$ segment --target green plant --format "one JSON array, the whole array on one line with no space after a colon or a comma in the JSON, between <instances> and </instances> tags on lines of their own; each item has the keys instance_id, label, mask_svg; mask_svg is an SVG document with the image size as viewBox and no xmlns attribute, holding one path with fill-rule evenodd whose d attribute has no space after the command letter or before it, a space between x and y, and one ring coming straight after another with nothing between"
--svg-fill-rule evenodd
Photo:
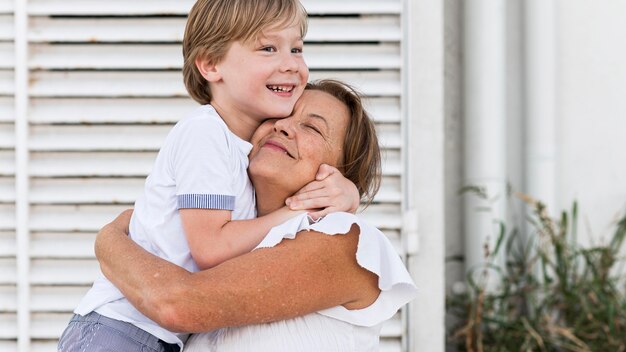
<instances>
[{"instance_id":1,"label":"green plant","mask_svg":"<svg viewBox=\"0 0 626 352\"><path fill-rule=\"evenodd\" d=\"M625 281L622 275L620 251L626 234L626 214L617 223L615 231L607 244L584 248L577 241L577 206L575 202L570 212L563 212L558 220L549 217L543 204L524 195L518 195L534 209L528 220L533 230L531 235L523 240L518 230L507 231L503 224L495 248L489 255L485 265L468 274L466 284L468 292L449 295L447 300L448 312L460 321L449 333L449 337L458 347L460 351L578 351L600 352L626 351L626 310ZM486 280L495 278L498 285L486 288ZM497 262L496 258L505 258Z\"/></svg>"}]
</instances>

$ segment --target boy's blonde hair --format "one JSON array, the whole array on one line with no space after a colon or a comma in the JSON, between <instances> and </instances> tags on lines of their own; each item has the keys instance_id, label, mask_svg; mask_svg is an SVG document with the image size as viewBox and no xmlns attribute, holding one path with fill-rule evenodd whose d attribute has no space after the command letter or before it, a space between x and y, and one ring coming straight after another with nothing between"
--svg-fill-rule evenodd
<instances>
[{"instance_id":1,"label":"boy's blonde hair","mask_svg":"<svg viewBox=\"0 0 626 352\"><path fill-rule=\"evenodd\" d=\"M307 12L298 0L198 0L190 11L183 40L183 55L184 59L183 72L184 82L188 92L192 98L201 104L211 103L212 97L208 83L196 68L195 62L197 58L206 58L216 65L223 59L232 42L255 40L262 30L276 26L287 26L299 23L303 39L307 30Z\"/></svg>"}]
</instances>

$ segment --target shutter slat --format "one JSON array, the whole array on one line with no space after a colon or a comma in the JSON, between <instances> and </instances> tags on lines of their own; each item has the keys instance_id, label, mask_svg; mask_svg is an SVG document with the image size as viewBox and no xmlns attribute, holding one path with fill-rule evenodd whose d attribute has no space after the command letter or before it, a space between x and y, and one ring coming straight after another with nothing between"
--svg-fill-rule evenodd
<instances>
[{"instance_id":1,"label":"shutter slat","mask_svg":"<svg viewBox=\"0 0 626 352\"><path fill-rule=\"evenodd\" d=\"M0 285L14 285L16 282L17 269L16 268L16 262L14 258L0 258Z\"/></svg>"},{"instance_id":2,"label":"shutter slat","mask_svg":"<svg viewBox=\"0 0 626 352\"><path fill-rule=\"evenodd\" d=\"M129 207L124 205L110 205L102 206L78 205L76 206L32 206L30 214L30 226L32 231L39 232L55 231L58 232L69 232L73 231L86 232L96 232L105 224L111 221L120 213Z\"/></svg>"},{"instance_id":3,"label":"shutter slat","mask_svg":"<svg viewBox=\"0 0 626 352\"><path fill-rule=\"evenodd\" d=\"M31 303L31 310L34 312L70 312L74 310L82 297L86 294L90 287L90 285L86 286L32 286L31 293L32 298ZM67 319L66 324L69 319L70 315Z\"/></svg>"},{"instance_id":4,"label":"shutter slat","mask_svg":"<svg viewBox=\"0 0 626 352\"><path fill-rule=\"evenodd\" d=\"M181 70L183 61L180 44L144 45L133 44L123 45L51 45L41 44L32 46L29 61L29 67L36 70L47 69L105 69L109 70L118 69L136 69ZM308 66L312 69L399 69L401 65L400 49L399 45L352 45L347 53L345 45L321 45L307 44L305 48L305 58ZM3 51L12 50L12 45L0 45L0 67L12 67L12 56L3 59Z\"/></svg>"},{"instance_id":5,"label":"shutter slat","mask_svg":"<svg viewBox=\"0 0 626 352\"><path fill-rule=\"evenodd\" d=\"M187 95L179 72L38 72L32 74L31 95L37 97L183 97ZM399 73L394 71L368 72L333 72L317 71L310 74L310 79L335 78L360 88L363 94L373 96L398 96L401 92L401 86ZM4 89L12 89L12 85Z\"/></svg>"},{"instance_id":6,"label":"shutter slat","mask_svg":"<svg viewBox=\"0 0 626 352\"><path fill-rule=\"evenodd\" d=\"M42 340L35 340L31 342L31 352L57 352L57 348L58 336L54 339ZM67 321L63 322L63 327L65 327L71 316L72 315L68 315Z\"/></svg>"},{"instance_id":7,"label":"shutter slat","mask_svg":"<svg viewBox=\"0 0 626 352\"><path fill-rule=\"evenodd\" d=\"M137 0L130 2L122 0L110 0L106 1L94 0L30 0L28 12L32 15L78 15L82 16L117 15L138 15L142 16L151 15L187 15L194 2L190 0L180 0L176 1L164 0ZM345 0L340 2L333 0L303 0L302 2L310 15L329 14L400 14L402 6L399 0ZM10 9L10 4L0 4L0 11L4 8Z\"/></svg>"},{"instance_id":8,"label":"shutter slat","mask_svg":"<svg viewBox=\"0 0 626 352\"><path fill-rule=\"evenodd\" d=\"M12 313L9 314L5 313L0 313L0 325L3 329L0 329L0 339L15 339L17 336L17 318L16 314ZM4 347L3 345L7 346L7 349L2 349L2 351L11 350L11 345L15 342L8 341L4 341L0 340L0 347Z\"/></svg>"},{"instance_id":9,"label":"shutter slat","mask_svg":"<svg viewBox=\"0 0 626 352\"><path fill-rule=\"evenodd\" d=\"M0 351L7 352L18 352L17 349L17 343L14 336L10 338L12 339L2 340L2 335L0 335ZM4 326L6 324L10 324L6 322L0 316L0 326ZM17 325L17 321L14 321L10 323L12 324ZM52 351L56 351L54 350L49 350Z\"/></svg>"},{"instance_id":10,"label":"shutter slat","mask_svg":"<svg viewBox=\"0 0 626 352\"><path fill-rule=\"evenodd\" d=\"M309 15L330 14L400 14L402 9L402 3L398 0L345 0L341 1L331 0L302 0L302 3L306 8Z\"/></svg>"},{"instance_id":11,"label":"shutter slat","mask_svg":"<svg viewBox=\"0 0 626 352\"><path fill-rule=\"evenodd\" d=\"M15 204L0 204L0 231L6 230L13 231L15 230ZM1 281L1 276L0 279Z\"/></svg>"},{"instance_id":12,"label":"shutter slat","mask_svg":"<svg viewBox=\"0 0 626 352\"><path fill-rule=\"evenodd\" d=\"M14 75L13 71L8 71L4 70L6 71L0 71L0 96L4 96L13 95L14 93ZM0 27L0 31L2 31L1 25Z\"/></svg>"},{"instance_id":13,"label":"shutter slat","mask_svg":"<svg viewBox=\"0 0 626 352\"><path fill-rule=\"evenodd\" d=\"M48 123L86 123L90 124L113 123L175 123L196 108L198 104L186 97L185 98L155 99L136 98L132 99L58 99L41 98L33 100L32 107L30 111L30 121L35 124Z\"/></svg>"},{"instance_id":14,"label":"shutter slat","mask_svg":"<svg viewBox=\"0 0 626 352\"><path fill-rule=\"evenodd\" d=\"M30 165L32 175L38 177L101 177L138 176L145 177L151 169L154 163L156 156L156 152L135 153L127 152L111 153L33 153Z\"/></svg>"},{"instance_id":15,"label":"shutter slat","mask_svg":"<svg viewBox=\"0 0 626 352\"><path fill-rule=\"evenodd\" d=\"M7 257L16 257L16 250L15 233L7 231L0 231L0 258ZM1 310L1 302L0 305L0 312Z\"/></svg>"},{"instance_id":16,"label":"shutter slat","mask_svg":"<svg viewBox=\"0 0 626 352\"><path fill-rule=\"evenodd\" d=\"M384 124L386 125L377 125L377 134L379 141L379 145L384 149L399 149L402 145L402 140L397 137L400 135L400 126L398 125Z\"/></svg>"},{"instance_id":17,"label":"shutter slat","mask_svg":"<svg viewBox=\"0 0 626 352\"><path fill-rule=\"evenodd\" d=\"M70 232L39 232L32 235L31 246L31 256L34 258L79 258L84 259L86 258L93 259L95 255L94 252L95 232L84 233Z\"/></svg>"},{"instance_id":18,"label":"shutter slat","mask_svg":"<svg viewBox=\"0 0 626 352\"><path fill-rule=\"evenodd\" d=\"M132 205L141 194L144 183L144 178L104 179L40 179L32 181L31 190L31 203L36 204L107 204L111 203Z\"/></svg>"},{"instance_id":19,"label":"shutter slat","mask_svg":"<svg viewBox=\"0 0 626 352\"><path fill-rule=\"evenodd\" d=\"M11 15L0 15L0 41L13 41L14 37L14 33L13 16Z\"/></svg>"},{"instance_id":20,"label":"shutter slat","mask_svg":"<svg viewBox=\"0 0 626 352\"><path fill-rule=\"evenodd\" d=\"M0 42L0 69L13 69L14 65L14 47L13 43L4 43Z\"/></svg>"},{"instance_id":21,"label":"shutter slat","mask_svg":"<svg viewBox=\"0 0 626 352\"><path fill-rule=\"evenodd\" d=\"M389 229L400 229L402 225L402 220L398 216L401 210L399 204L372 204L361 213L359 213L359 216L372 225L382 230Z\"/></svg>"},{"instance_id":22,"label":"shutter slat","mask_svg":"<svg viewBox=\"0 0 626 352\"><path fill-rule=\"evenodd\" d=\"M385 174L388 175L400 176L402 173L402 167L401 154L399 150L383 150L382 155L383 165Z\"/></svg>"},{"instance_id":23,"label":"shutter slat","mask_svg":"<svg viewBox=\"0 0 626 352\"><path fill-rule=\"evenodd\" d=\"M401 114L400 111L400 101L396 96L391 98L369 98L364 101L365 108L374 120L380 123L400 123Z\"/></svg>"},{"instance_id":24,"label":"shutter slat","mask_svg":"<svg viewBox=\"0 0 626 352\"><path fill-rule=\"evenodd\" d=\"M73 315L69 313L36 313L32 315L30 330L31 339L57 339L61 334L67 325Z\"/></svg>"},{"instance_id":25,"label":"shutter slat","mask_svg":"<svg viewBox=\"0 0 626 352\"><path fill-rule=\"evenodd\" d=\"M400 340L396 339L381 339L380 341L379 348L379 352L401 352L402 350L402 345Z\"/></svg>"},{"instance_id":26,"label":"shutter slat","mask_svg":"<svg viewBox=\"0 0 626 352\"><path fill-rule=\"evenodd\" d=\"M15 118L14 109L14 101L12 97L0 97L0 123L10 122L14 122Z\"/></svg>"},{"instance_id":27,"label":"shutter slat","mask_svg":"<svg viewBox=\"0 0 626 352\"><path fill-rule=\"evenodd\" d=\"M1 285L0 288L0 312L16 312L17 306L17 291L16 286Z\"/></svg>"},{"instance_id":28,"label":"shutter slat","mask_svg":"<svg viewBox=\"0 0 626 352\"><path fill-rule=\"evenodd\" d=\"M13 178L0 177L0 203L15 203L15 183Z\"/></svg>"},{"instance_id":29,"label":"shutter slat","mask_svg":"<svg viewBox=\"0 0 626 352\"><path fill-rule=\"evenodd\" d=\"M0 177L5 176L14 176L15 172L15 153L11 151L0 151Z\"/></svg>"},{"instance_id":30,"label":"shutter slat","mask_svg":"<svg viewBox=\"0 0 626 352\"><path fill-rule=\"evenodd\" d=\"M94 259L87 260L83 259L63 260L35 259L31 261L30 276L30 283L36 285L88 285L92 284L94 280L100 273L98 262Z\"/></svg>"},{"instance_id":31,"label":"shutter slat","mask_svg":"<svg viewBox=\"0 0 626 352\"><path fill-rule=\"evenodd\" d=\"M144 150L157 151L171 127L166 125L136 126L54 126L37 126L32 128L32 136L30 146L31 150L38 151L75 151L79 150L90 151L115 151L119 150L132 151L140 151Z\"/></svg>"},{"instance_id":32,"label":"shutter slat","mask_svg":"<svg viewBox=\"0 0 626 352\"><path fill-rule=\"evenodd\" d=\"M185 18L118 18L114 19L106 18L61 18L35 17L31 20L31 28L28 39L32 42L85 42L92 43L103 42L157 42L161 43L182 41L185 23ZM347 18L337 19L311 18L309 22L309 29L305 41L347 42L400 41L402 34L398 17L373 16L368 18ZM0 17L0 24L9 21L3 21ZM7 36L6 40L12 38L12 31L11 36Z\"/></svg>"},{"instance_id":33,"label":"shutter slat","mask_svg":"<svg viewBox=\"0 0 626 352\"><path fill-rule=\"evenodd\" d=\"M74 99L52 98L41 98L33 100L29 115L29 121L35 124L62 123L74 124L79 123L95 124L110 123L175 123L199 105L188 98L174 98L164 99L148 98L116 99L106 98L98 99L78 98ZM400 104L397 97L390 98L366 98L366 107L373 119L381 123L400 123ZM7 115L12 114L11 105L13 100L5 99L5 104L0 98L0 114L6 106Z\"/></svg>"},{"instance_id":34,"label":"shutter slat","mask_svg":"<svg viewBox=\"0 0 626 352\"><path fill-rule=\"evenodd\" d=\"M401 185L399 177L383 177L383 181L379 191L375 197L375 202L386 203L398 203L402 200Z\"/></svg>"},{"instance_id":35,"label":"shutter slat","mask_svg":"<svg viewBox=\"0 0 626 352\"><path fill-rule=\"evenodd\" d=\"M0 150L3 149L13 149L15 145L14 125L10 124L0 124Z\"/></svg>"},{"instance_id":36,"label":"shutter slat","mask_svg":"<svg viewBox=\"0 0 626 352\"><path fill-rule=\"evenodd\" d=\"M0 0L0 15L5 14L9 14L13 13L14 7L14 1L10 0Z\"/></svg>"}]
</instances>

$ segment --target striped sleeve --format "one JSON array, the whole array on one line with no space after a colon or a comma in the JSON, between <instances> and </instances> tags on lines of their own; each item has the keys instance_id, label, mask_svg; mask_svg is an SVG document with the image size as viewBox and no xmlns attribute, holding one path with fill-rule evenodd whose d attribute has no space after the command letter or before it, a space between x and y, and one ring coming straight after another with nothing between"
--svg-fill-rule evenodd
<instances>
[{"instance_id":1,"label":"striped sleeve","mask_svg":"<svg viewBox=\"0 0 626 352\"><path fill-rule=\"evenodd\" d=\"M233 211L235 208L235 197L228 195L202 194L183 194L177 196L178 208L181 209L187 208L200 209L207 209L228 210Z\"/></svg>"}]
</instances>

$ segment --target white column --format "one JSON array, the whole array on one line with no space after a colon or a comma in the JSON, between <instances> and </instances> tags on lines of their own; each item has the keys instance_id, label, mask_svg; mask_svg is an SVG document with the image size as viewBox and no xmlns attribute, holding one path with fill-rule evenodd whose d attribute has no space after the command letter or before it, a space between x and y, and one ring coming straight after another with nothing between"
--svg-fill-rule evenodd
<instances>
[{"instance_id":1,"label":"white column","mask_svg":"<svg viewBox=\"0 0 626 352\"><path fill-rule=\"evenodd\" d=\"M524 2L525 64L526 132L525 146L526 158L526 187L525 192L545 203L553 215L556 211L555 175L556 141L556 119L555 110L556 95L555 82L556 78L555 63L555 5L554 0L528 0Z\"/></svg>"},{"instance_id":2,"label":"white column","mask_svg":"<svg viewBox=\"0 0 626 352\"><path fill-rule=\"evenodd\" d=\"M488 201L468 193L464 197L465 256L466 270L484 261L484 244L488 242L493 250L498 229L494 223L495 219L505 220L506 192L506 63L505 28L506 0L466 0L464 4L464 163L464 185L481 186L489 197Z\"/></svg>"},{"instance_id":3,"label":"white column","mask_svg":"<svg viewBox=\"0 0 626 352\"><path fill-rule=\"evenodd\" d=\"M403 78L404 148L405 183L404 188L404 237L407 242L408 261L409 269L419 289L418 298L409 305L408 350L441 352L445 351L445 270L444 266L445 244L444 219L444 145L444 0L405 0L405 10L403 14L403 27L405 32L403 44L404 60Z\"/></svg>"},{"instance_id":4,"label":"white column","mask_svg":"<svg viewBox=\"0 0 626 352\"><path fill-rule=\"evenodd\" d=\"M17 295L18 351L23 352L30 351L30 285L29 281L30 265L29 247L30 237L28 225L29 206L28 199L29 186L28 167L28 119L27 115L28 97L27 34L27 0L15 0L14 13L15 37L15 137L15 150L16 170L15 174L16 194L16 220L17 262Z\"/></svg>"}]
</instances>

